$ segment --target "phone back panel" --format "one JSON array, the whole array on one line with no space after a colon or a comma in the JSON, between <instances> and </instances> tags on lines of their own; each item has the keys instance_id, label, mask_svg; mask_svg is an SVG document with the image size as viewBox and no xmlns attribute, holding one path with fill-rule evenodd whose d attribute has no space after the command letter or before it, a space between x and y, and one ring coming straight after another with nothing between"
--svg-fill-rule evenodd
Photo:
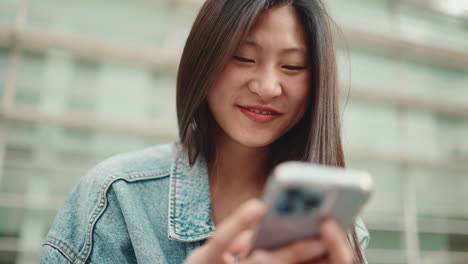
<instances>
[{"instance_id":1,"label":"phone back panel","mask_svg":"<svg viewBox=\"0 0 468 264\"><path fill-rule=\"evenodd\" d=\"M334 218L343 229L347 230L354 225L355 218L364 204L369 198L372 188L372 181L367 173L354 170L319 166L308 163L294 162L287 162L276 168L268 181L266 190L264 194L264 200L268 208L268 212L257 229L253 247L269 249L284 246L294 241L319 236L320 221L328 217Z\"/></svg>"}]
</instances>

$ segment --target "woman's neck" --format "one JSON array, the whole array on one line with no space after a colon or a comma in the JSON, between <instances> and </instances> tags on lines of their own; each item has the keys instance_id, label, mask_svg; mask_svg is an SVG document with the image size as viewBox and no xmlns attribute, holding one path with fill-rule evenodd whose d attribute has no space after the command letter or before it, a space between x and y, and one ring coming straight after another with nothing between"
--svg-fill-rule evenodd
<instances>
[{"instance_id":1,"label":"woman's neck","mask_svg":"<svg viewBox=\"0 0 468 264\"><path fill-rule=\"evenodd\" d=\"M243 146L229 138L218 138L216 140L216 153L211 159L208 165L209 178L212 207L212 219L215 223L221 220L234 209L242 203L251 198L260 198L266 180L267 166L268 148L251 148Z\"/></svg>"}]
</instances>

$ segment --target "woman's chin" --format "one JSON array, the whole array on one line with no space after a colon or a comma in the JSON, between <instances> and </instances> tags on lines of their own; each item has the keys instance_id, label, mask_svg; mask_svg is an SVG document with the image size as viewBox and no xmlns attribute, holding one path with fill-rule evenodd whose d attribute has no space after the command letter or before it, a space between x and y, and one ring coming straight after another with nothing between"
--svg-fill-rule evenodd
<instances>
[{"instance_id":1,"label":"woman's chin","mask_svg":"<svg viewBox=\"0 0 468 264\"><path fill-rule=\"evenodd\" d=\"M267 147L277 140L281 135L278 133L273 133L272 131L268 131L251 129L234 129L230 130L226 130L231 133L226 133L225 130L221 130L222 135L226 136L225 139L241 146L248 148L263 148Z\"/></svg>"},{"instance_id":2,"label":"woman's chin","mask_svg":"<svg viewBox=\"0 0 468 264\"><path fill-rule=\"evenodd\" d=\"M236 140L242 145L249 148L262 148L267 147L273 143L274 141L274 139L257 138L253 137L255 138L244 138Z\"/></svg>"}]
</instances>

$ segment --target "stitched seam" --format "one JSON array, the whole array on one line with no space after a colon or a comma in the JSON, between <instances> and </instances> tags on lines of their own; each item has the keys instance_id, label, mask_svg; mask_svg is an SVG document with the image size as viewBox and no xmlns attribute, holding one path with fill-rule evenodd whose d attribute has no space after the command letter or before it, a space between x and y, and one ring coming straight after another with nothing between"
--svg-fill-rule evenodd
<instances>
[{"instance_id":1,"label":"stitched seam","mask_svg":"<svg viewBox=\"0 0 468 264\"><path fill-rule=\"evenodd\" d=\"M47 242L43 243L43 245L47 245L55 249L61 253L70 263L73 263L73 261L71 257L58 246L50 242Z\"/></svg>"},{"instance_id":2,"label":"stitched seam","mask_svg":"<svg viewBox=\"0 0 468 264\"><path fill-rule=\"evenodd\" d=\"M49 236L46 242L46 243L48 242L55 245L60 248L69 256L71 260L75 259L77 255L76 253L69 244L60 239L57 238L53 236Z\"/></svg>"},{"instance_id":3,"label":"stitched seam","mask_svg":"<svg viewBox=\"0 0 468 264\"><path fill-rule=\"evenodd\" d=\"M176 187L175 189L177 177L178 158L178 154L174 156L173 164L175 165L171 168L171 173L174 177L173 176L174 181L170 180L170 200L169 211L170 209L169 218L169 224L175 234L175 207L176 209L175 202L175 197Z\"/></svg>"},{"instance_id":4,"label":"stitched seam","mask_svg":"<svg viewBox=\"0 0 468 264\"><path fill-rule=\"evenodd\" d=\"M187 233L185 236L184 234L180 234L176 233L178 236L183 237L188 237L192 236L197 233L201 234L194 237L194 239L196 239L205 235L213 231L214 229L209 228L205 231L203 232L199 232Z\"/></svg>"},{"instance_id":5,"label":"stitched seam","mask_svg":"<svg viewBox=\"0 0 468 264\"><path fill-rule=\"evenodd\" d=\"M142 180L155 179L168 176L168 169L152 172L151 171L145 172L140 172L133 174L115 174L110 176L106 178L100 192L101 196L99 202L93 210L90 218L88 222L85 239L85 244L81 252L77 257L80 261L84 262L88 259L90 255L93 242L93 234L95 225L97 221L104 212L108 205L107 194L108 190L113 183L118 180L123 180L127 182L134 182L138 180Z\"/></svg>"},{"instance_id":6,"label":"stitched seam","mask_svg":"<svg viewBox=\"0 0 468 264\"><path fill-rule=\"evenodd\" d=\"M215 230L211 227L207 229L200 232L200 231L184 234L180 234L177 229L176 226L176 220L175 220L177 204L177 197L176 193L177 189L177 183L178 181L182 181L179 176L180 172L179 174L180 163L182 163L181 159L177 157L176 161L174 163L175 165L172 171L171 175L174 175L174 179L173 183L174 183L171 189L173 190L170 198L171 200L171 205L170 224L175 234L180 237L190 237L194 235L195 234L201 234L192 239L196 240L196 239L200 237L202 237L207 234Z\"/></svg>"}]
</instances>

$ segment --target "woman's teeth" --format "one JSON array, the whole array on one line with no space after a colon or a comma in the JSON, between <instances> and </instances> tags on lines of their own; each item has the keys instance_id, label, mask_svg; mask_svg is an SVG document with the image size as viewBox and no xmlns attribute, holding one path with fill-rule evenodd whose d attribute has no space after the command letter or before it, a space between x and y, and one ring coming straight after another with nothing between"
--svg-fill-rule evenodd
<instances>
[{"instance_id":1,"label":"woman's teeth","mask_svg":"<svg viewBox=\"0 0 468 264\"><path fill-rule=\"evenodd\" d=\"M266 111L262 111L255 109L249 108L248 110L255 113L267 115L273 115L273 112Z\"/></svg>"}]
</instances>

